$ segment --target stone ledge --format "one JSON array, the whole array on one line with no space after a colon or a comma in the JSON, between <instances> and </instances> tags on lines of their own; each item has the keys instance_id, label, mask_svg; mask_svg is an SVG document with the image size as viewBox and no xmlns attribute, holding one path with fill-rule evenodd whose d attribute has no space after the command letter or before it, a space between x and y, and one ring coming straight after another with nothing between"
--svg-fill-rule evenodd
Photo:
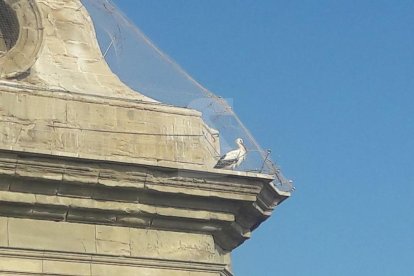
<instances>
[{"instance_id":1,"label":"stone ledge","mask_svg":"<svg viewBox=\"0 0 414 276\"><path fill-rule=\"evenodd\" d=\"M2 164L2 160L6 160L5 165L12 166L12 170L8 170L9 172L13 172L17 162L17 158L21 156L44 159L51 158L57 160L66 160L71 163L75 164L80 160L84 162L89 162L89 164L103 163L111 166L114 165L119 164L123 166L158 167L162 170L172 172L170 171L192 172L197 176L200 172L200 166L192 164L182 164L165 160L153 160L141 158L134 158L111 156L103 156L91 154L71 154L63 152L46 150L32 149L29 150L16 146L11 147L0 145L0 171ZM259 179L268 183L269 183L276 178L272 175L259 173L218 169L202 167L202 172L213 177L210 178L231 177L241 179L252 180ZM291 194L288 192L281 191L272 186L271 189L288 198Z\"/></svg>"},{"instance_id":2,"label":"stone ledge","mask_svg":"<svg viewBox=\"0 0 414 276\"><path fill-rule=\"evenodd\" d=\"M82 211L96 214L96 219L100 219L101 216L103 221L105 221L104 217L109 217L114 216L114 220L118 214L125 216L129 216L132 218L137 216L150 217L168 217L172 218L204 221L217 221L230 222L234 221L234 215L222 212L216 212L184 209L169 207L152 206L144 204L110 201L104 201L82 198L74 198L62 196L58 196L36 195L27 193L23 193L0 191L0 206L5 207L0 210L0 213L6 214L16 210L6 210L7 205L15 205L29 208L35 212L39 212L38 216L43 216L39 210L44 210L47 214L60 213L66 209L65 216L69 216L68 220L77 210L81 215ZM103 215L99 216L100 212Z\"/></svg>"},{"instance_id":3,"label":"stone ledge","mask_svg":"<svg viewBox=\"0 0 414 276\"><path fill-rule=\"evenodd\" d=\"M0 196L1 214L5 216L97 224L118 225L133 227L181 231L197 233L207 233L213 235L218 245L229 252L250 237L252 230L269 217L273 209L289 196L288 194L279 192L270 184L269 176L247 175L221 170L203 171L116 162L18 152L0 151Z\"/></svg>"}]
</instances>

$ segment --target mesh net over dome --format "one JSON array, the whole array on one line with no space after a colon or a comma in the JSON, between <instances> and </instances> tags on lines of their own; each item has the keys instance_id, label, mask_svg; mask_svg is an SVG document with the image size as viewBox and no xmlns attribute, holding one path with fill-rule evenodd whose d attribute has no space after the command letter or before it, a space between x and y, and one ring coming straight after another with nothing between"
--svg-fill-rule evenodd
<instances>
[{"instance_id":1,"label":"mesh net over dome","mask_svg":"<svg viewBox=\"0 0 414 276\"><path fill-rule=\"evenodd\" d=\"M248 151L246 160L235 170L263 173L275 176L274 184L281 190L288 191L292 190L291 182L284 178L277 166L270 160L269 151L262 149L234 112L231 106L222 98L217 96L196 81L176 63L159 49L111 2L107 0L81 0L90 14L94 24L97 37L103 55L113 72L126 84L134 90L163 104L194 109L201 112L204 122L211 128L217 130L220 143L221 152L216 152L217 160L223 154L235 148L235 142L236 138L242 138Z\"/></svg>"}]
</instances>

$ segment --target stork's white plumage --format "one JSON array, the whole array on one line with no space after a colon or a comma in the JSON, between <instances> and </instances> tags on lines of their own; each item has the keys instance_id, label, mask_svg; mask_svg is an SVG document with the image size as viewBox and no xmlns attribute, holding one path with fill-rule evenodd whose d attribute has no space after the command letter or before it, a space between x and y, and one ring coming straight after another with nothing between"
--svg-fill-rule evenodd
<instances>
[{"instance_id":1,"label":"stork's white plumage","mask_svg":"<svg viewBox=\"0 0 414 276\"><path fill-rule=\"evenodd\" d=\"M238 138L235 142L238 146L238 149L233 150L227 153L220 158L214 168L227 169L234 169L238 166L245 160L247 152L246 147L245 147L242 139Z\"/></svg>"}]
</instances>

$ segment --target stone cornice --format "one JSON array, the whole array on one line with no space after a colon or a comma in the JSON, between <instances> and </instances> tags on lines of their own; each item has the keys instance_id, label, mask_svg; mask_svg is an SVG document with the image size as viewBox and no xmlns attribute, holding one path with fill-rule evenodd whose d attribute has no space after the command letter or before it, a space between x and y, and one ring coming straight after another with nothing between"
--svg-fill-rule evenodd
<instances>
[{"instance_id":1,"label":"stone cornice","mask_svg":"<svg viewBox=\"0 0 414 276\"><path fill-rule=\"evenodd\" d=\"M252 230L269 217L273 209L290 195L277 191L270 183L272 179L266 176L218 170L210 170L204 171L146 164L130 163L78 158L0 150L0 213L4 216L74 222L128 226L132 227L207 233L213 235L217 244L226 251L230 251L249 238Z\"/></svg>"}]
</instances>

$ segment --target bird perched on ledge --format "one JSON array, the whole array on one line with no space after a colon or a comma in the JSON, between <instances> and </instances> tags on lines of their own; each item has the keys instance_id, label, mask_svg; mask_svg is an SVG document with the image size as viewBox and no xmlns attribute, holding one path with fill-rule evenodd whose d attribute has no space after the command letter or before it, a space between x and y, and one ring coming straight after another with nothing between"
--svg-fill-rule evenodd
<instances>
[{"instance_id":1,"label":"bird perched on ledge","mask_svg":"<svg viewBox=\"0 0 414 276\"><path fill-rule=\"evenodd\" d=\"M231 169L233 170L238 166L245 160L247 152L247 150L241 138L239 138L234 141L238 145L238 149L233 150L227 153L220 158L214 168L221 169Z\"/></svg>"}]
</instances>

